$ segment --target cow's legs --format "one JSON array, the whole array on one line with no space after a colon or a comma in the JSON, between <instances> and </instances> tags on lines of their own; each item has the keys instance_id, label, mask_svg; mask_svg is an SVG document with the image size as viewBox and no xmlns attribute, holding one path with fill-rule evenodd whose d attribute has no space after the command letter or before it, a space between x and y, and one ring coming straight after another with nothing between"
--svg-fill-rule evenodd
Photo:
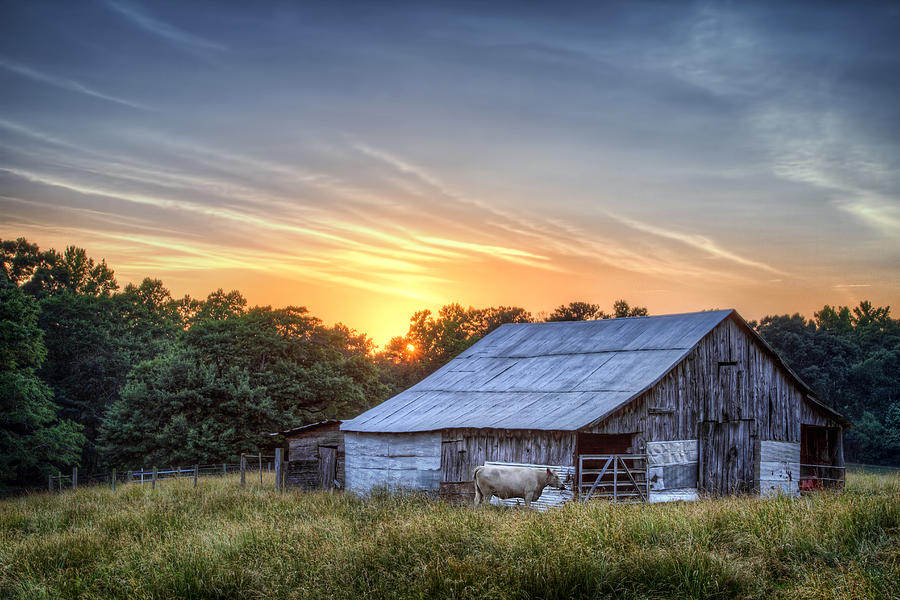
<instances>
[{"instance_id":1,"label":"cow's legs","mask_svg":"<svg viewBox=\"0 0 900 600\"><path fill-rule=\"evenodd\" d=\"M476 482L475 487L475 491L474 506L478 506L482 503L483 497L483 496L479 487Z\"/></svg>"},{"instance_id":2,"label":"cow's legs","mask_svg":"<svg viewBox=\"0 0 900 600\"><path fill-rule=\"evenodd\" d=\"M526 492L524 496L524 500L526 508L530 508L530 505L532 500L532 496L533 496L532 492Z\"/></svg>"}]
</instances>

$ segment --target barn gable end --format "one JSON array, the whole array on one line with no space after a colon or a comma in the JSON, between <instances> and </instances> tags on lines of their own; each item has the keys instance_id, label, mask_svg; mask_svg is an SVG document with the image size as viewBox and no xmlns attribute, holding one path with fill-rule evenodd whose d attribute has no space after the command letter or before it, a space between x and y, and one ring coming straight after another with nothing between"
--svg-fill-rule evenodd
<instances>
[{"instance_id":1,"label":"barn gable end","mask_svg":"<svg viewBox=\"0 0 900 600\"><path fill-rule=\"evenodd\" d=\"M713 328L684 359L672 368L658 383L610 416L585 430L598 434L633 433L635 447L646 449L649 443L673 440L686 440L701 447L698 453L708 460L700 462L693 488L706 485L709 491L757 491L773 487L766 482L760 483L760 463L783 462L781 470L792 484L773 486L785 491L797 491L801 476L800 459L801 432L805 426L815 426L838 431L847 424L844 419L812 398L808 389L783 363L777 356L738 316L734 315ZM830 463L843 468L842 448L833 449ZM785 456L785 444L791 444L796 458L787 465L780 457ZM735 448L742 449L728 461L719 457ZM724 475L724 483L717 485L704 479L720 480Z\"/></svg>"}]
</instances>

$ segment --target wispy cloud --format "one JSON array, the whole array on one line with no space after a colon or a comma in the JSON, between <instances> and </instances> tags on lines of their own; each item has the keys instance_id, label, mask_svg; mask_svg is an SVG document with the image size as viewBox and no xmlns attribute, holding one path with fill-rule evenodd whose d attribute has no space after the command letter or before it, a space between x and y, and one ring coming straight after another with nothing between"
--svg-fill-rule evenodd
<instances>
[{"instance_id":1,"label":"wispy cloud","mask_svg":"<svg viewBox=\"0 0 900 600\"><path fill-rule=\"evenodd\" d=\"M606 211L607 215L615 220L636 230L679 242L690 247L706 252L709 256L725 260L748 267L758 269L777 274L785 274L784 271L761 262L746 258L721 247L708 237L702 235L686 233L668 229L642 222Z\"/></svg>"},{"instance_id":2,"label":"wispy cloud","mask_svg":"<svg viewBox=\"0 0 900 600\"><path fill-rule=\"evenodd\" d=\"M130 108L145 111L152 111L152 108L143 104L101 92L75 80L49 74L9 59L0 57L0 67L32 80L66 90L82 94Z\"/></svg>"},{"instance_id":3,"label":"wispy cloud","mask_svg":"<svg viewBox=\"0 0 900 600\"><path fill-rule=\"evenodd\" d=\"M123 16L135 25L148 32L178 45L197 49L221 51L228 50L224 45L208 40L170 24L149 15L135 4L122 1L108 0L107 5L112 9Z\"/></svg>"},{"instance_id":4,"label":"wispy cloud","mask_svg":"<svg viewBox=\"0 0 900 600\"><path fill-rule=\"evenodd\" d=\"M857 192L857 194L849 199L837 201L836 206L840 209L852 215L869 226L895 238L900 239L900 203L896 199L892 201L876 195Z\"/></svg>"}]
</instances>

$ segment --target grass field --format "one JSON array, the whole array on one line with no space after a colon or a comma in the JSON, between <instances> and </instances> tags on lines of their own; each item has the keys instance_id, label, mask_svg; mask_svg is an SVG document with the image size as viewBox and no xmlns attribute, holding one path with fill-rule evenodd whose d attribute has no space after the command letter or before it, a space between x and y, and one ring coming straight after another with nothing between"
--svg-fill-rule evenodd
<instances>
[{"instance_id":1,"label":"grass field","mask_svg":"<svg viewBox=\"0 0 900 600\"><path fill-rule=\"evenodd\" d=\"M767 500L740 498L661 505L573 505L543 514L515 509L456 507L416 496L380 496L364 500L345 494L284 494L239 487L236 478L205 478L195 490L189 480L162 482L155 491L133 484L113 492L101 486L51 495L42 493L0 502L0 598L10 598L496 598L900 598L900 475L850 472L846 492Z\"/></svg>"}]
</instances>

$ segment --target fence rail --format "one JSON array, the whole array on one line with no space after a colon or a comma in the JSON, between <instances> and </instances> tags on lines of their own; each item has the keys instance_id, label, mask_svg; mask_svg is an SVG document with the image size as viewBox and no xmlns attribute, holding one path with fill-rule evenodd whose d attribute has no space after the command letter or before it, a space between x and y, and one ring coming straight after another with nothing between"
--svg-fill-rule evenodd
<instances>
[{"instance_id":1,"label":"fence rail","mask_svg":"<svg viewBox=\"0 0 900 600\"><path fill-rule=\"evenodd\" d=\"M842 466L815 464L808 464L802 463L800 466L800 475L799 486L801 491L807 491L822 488L844 487L845 481L846 468Z\"/></svg>"},{"instance_id":2,"label":"fence rail","mask_svg":"<svg viewBox=\"0 0 900 600\"><path fill-rule=\"evenodd\" d=\"M155 489L157 481L185 478L193 478L193 487L197 487L199 477L224 476L240 473L241 486L246 486L246 472L258 473L260 490L263 486L263 474L274 472L276 476L275 487L279 492L284 489L283 477L286 472L281 449L276 449L275 455L253 454L242 454L239 463L196 464L188 467L178 466L168 466L161 469L157 467L121 471L114 469L109 472L102 472L79 476L77 467L73 468L71 475L59 473L48 477L48 492L61 491L65 488L77 488L79 484L95 485L102 484L109 485L114 491L117 485L127 483L149 485Z\"/></svg>"}]
</instances>

